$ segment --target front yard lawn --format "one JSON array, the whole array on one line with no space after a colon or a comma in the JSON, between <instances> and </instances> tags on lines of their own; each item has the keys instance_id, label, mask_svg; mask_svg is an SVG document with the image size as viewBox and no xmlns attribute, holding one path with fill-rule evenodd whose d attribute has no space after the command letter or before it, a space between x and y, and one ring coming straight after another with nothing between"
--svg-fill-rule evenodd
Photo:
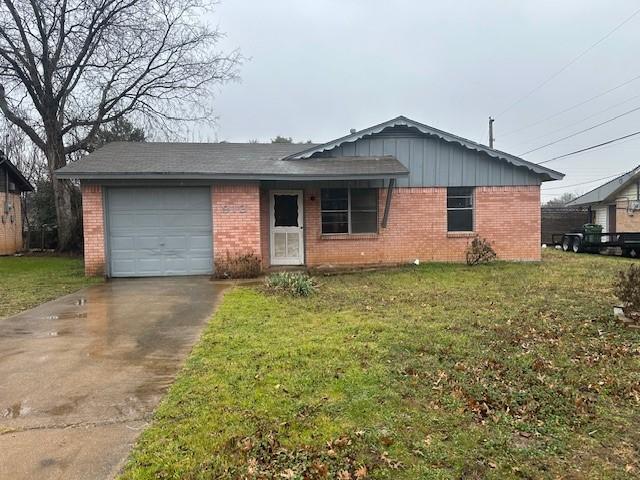
<instances>
[{"instance_id":1,"label":"front yard lawn","mask_svg":"<svg viewBox=\"0 0 640 480\"><path fill-rule=\"evenodd\" d=\"M615 273L632 260L546 251L543 264L499 263L471 268L461 265L430 264L396 270L321 278L320 292L307 300L268 295L259 288L240 287L228 293L179 377L157 411L151 427L143 433L121 477L125 479L276 479L571 478L626 478L640 476L640 332L624 329L612 321L612 283Z\"/></svg>"},{"instance_id":2,"label":"front yard lawn","mask_svg":"<svg viewBox=\"0 0 640 480\"><path fill-rule=\"evenodd\" d=\"M6 256L0 258L0 318L14 314L65 294L70 293L88 285L102 281L101 279L89 278L84 277L82 258L44 256L26 256L20 257Z\"/></svg>"}]
</instances>

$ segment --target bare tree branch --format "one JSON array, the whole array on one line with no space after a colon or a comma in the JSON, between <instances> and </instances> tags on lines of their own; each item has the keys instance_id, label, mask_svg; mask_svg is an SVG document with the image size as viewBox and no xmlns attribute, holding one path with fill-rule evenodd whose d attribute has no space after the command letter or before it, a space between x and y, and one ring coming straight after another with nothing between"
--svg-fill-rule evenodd
<instances>
[{"instance_id":1,"label":"bare tree branch","mask_svg":"<svg viewBox=\"0 0 640 480\"><path fill-rule=\"evenodd\" d=\"M214 87L235 78L241 58L238 52L224 53L217 48L223 34L204 20L216 0L0 0L0 110L8 121L22 130L46 156L50 173L66 163L68 155L86 150L102 126L131 115L168 127L179 122L212 120ZM54 186L60 231L64 236L68 193L61 184Z\"/></svg>"}]
</instances>

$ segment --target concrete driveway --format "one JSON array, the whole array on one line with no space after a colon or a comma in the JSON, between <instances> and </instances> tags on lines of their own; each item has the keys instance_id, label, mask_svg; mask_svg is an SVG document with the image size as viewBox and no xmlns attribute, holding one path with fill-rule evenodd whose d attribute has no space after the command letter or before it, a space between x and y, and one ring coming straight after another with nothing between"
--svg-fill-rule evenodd
<instances>
[{"instance_id":1,"label":"concrete driveway","mask_svg":"<svg viewBox=\"0 0 640 480\"><path fill-rule=\"evenodd\" d=\"M0 479L111 479L121 466L135 440L150 419L153 410L171 383L200 334L221 295L222 288L201 277L117 280L85 289L0 321Z\"/></svg>"}]
</instances>

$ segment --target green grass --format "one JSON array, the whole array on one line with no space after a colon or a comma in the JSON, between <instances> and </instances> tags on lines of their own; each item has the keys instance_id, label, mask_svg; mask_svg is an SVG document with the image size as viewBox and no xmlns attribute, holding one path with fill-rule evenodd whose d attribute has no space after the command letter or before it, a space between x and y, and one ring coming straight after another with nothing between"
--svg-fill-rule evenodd
<instances>
[{"instance_id":1,"label":"green grass","mask_svg":"<svg viewBox=\"0 0 640 480\"><path fill-rule=\"evenodd\" d=\"M101 282L101 279L88 278L84 276L82 259L66 257L38 256L13 257L0 257L0 312L0 318L14 314L65 294L70 293L91 284Z\"/></svg>"},{"instance_id":2,"label":"green grass","mask_svg":"<svg viewBox=\"0 0 640 480\"><path fill-rule=\"evenodd\" d=\"M342 478L408 479L427 478L627 478L640 475L640 333L622 328L612 321L612 282L617 271L631 261L626 259L546 251L542 264L499 263L471 268L463 265L429 264L396 270L321 278L318 293L306 299L270 295L257 288L238 288L228 293L182 372L156 412L152 425L141 435L121 479Z\"/></svg>"}]
</instances>

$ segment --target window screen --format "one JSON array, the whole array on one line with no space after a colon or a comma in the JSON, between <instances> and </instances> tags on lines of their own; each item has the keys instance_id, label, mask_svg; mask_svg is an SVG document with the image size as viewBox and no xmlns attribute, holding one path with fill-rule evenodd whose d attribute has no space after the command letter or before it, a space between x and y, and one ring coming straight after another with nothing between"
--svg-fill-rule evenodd
<instances>
[{"instance_id":1,"label":"window screen","mask_svg":"<svg viewBox=\"0 0 640 480\"><path fill-rule=\"evenodd\" d=\"M345 233L373 233L377 232L378 199L377 194L377 189L363 188L330 188L321 190L322 234Z\"/></svg>"},{"instance_id":2,"label":"window screen","mask_svg":"<svg viewBox=\"0 0 640 480\"><path fill-rule=\"evenodd\" d=\"M473 225L473 187L451 187L447 189L447 223L449 232L471 232L474 230Z\"/></svg>"}]
</instances>

